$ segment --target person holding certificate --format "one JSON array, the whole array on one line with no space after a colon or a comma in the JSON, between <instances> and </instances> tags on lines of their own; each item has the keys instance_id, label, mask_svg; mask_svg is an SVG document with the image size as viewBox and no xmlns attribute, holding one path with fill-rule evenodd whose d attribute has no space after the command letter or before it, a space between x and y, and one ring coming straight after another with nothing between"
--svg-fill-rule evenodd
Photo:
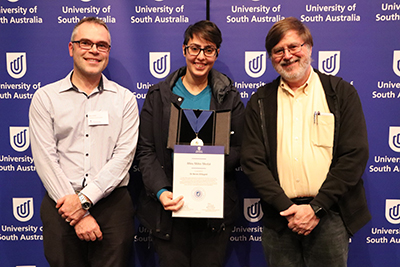
<instances>
[{"instance_id":1,"label":"person holding certificate","mask_svg":"<svg viewBox=\"0 0 400 267\"><path fill-rule=\"evenodd\" d=\"M155 249L159 256L160 266L164 267L169 266L224 266L225 253L234 222L238 214L239 210L235 176L235 168L239 166L242 124L244 113L244 106L232 80L223 74L212 68L218 57L222 40L221 32L212 21L203 20L189 26L185 31L182 49L183 54L186 59L186 65L172 73L163 81L151 87L148 92L141 112L140 119L139 139L137 157L142 175L145 190L141 193L138 210L138 216L142 224L150 230ZM173 195L173 150L167 148L169 125L172 104L180 109L191 110L210 110L215 111L230 110L231 116L229 155L225 155L224 192L224 215L222 219L210 218L182 218L172 217L172 213L181 209L185 201L182 196ZM195 139L192 145L201 145L203 140Z\"/></svg>"}]
</instances>

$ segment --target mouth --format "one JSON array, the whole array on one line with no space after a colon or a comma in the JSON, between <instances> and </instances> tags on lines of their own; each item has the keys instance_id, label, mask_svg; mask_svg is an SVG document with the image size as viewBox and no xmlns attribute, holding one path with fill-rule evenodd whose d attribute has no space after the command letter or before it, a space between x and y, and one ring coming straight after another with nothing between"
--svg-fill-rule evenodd
<instances>
[{"instance_id":1,"label":"mouth","mask_svg":"<svg viewBox=\"0 0 400 267\"><path fill-rule=\"evenodd\" d=\"M198 69L204 69L207 65L208 64L196 62L195 61L194 66Z\"/></svg>"},{"instance_id":2,"label":"mouth","mask_svg":"<svg viewBox=\"0 0 400 267\"><path fill-rule=\"evenodd\" d=\"M85 58L85 62L86 61L90 63L97 63L101 62L101 60L93 58Z\"/></svg>"},{"instance_id":3,"label":"mouth","mask_svg":"<svg viewBox=\"0 0 400 267\"><path fill-rule=\"evenodd\" d=\"M285 61L287 62L282 62L281 65L283 67L289 67L296 63L300 61L300 59L293 59L295 60Z\"/></svg>"}]
</instances>

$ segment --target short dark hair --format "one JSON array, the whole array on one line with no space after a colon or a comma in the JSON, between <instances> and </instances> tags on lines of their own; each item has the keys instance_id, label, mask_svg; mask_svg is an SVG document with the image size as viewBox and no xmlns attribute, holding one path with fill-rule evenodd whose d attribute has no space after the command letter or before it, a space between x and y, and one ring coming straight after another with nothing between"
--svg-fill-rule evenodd
<instances>
[{"instance_id":1,"label":"short dark hair","mask_svg":"<svg viewBox=\"0 0 400 267\"><path fill-rule=\"evenodd\" d=\"M222 42L222 36L221 32L215 23L212 22L208 20L203 20L198 22L194 24L189 26L186 30L184 34L184 40L183 45L187 45L190 39L192 39L194 35L196 35L200 38L204 39L215 44L218 50Z\"/></svg>"},{"instance_id":2,"label":"short dark hair","mask_svg":"<svg viewBox=\"0 0 400 267\"><path fill-rule=\"evenodd\" d=\"M75 25L71 35L71 41L74 41L74 39L73 39L77 31L77 28L82 24L86 22L98 24L104 27L108 31L109 35L110 35L110 33L109 29L105 22L102 20L98 18L94 17L86 17L82 19ZM111 36L110 36L110 40L111 40Z\"/></svg>"},{"instance_id":3,"label":"short dark hair","mask_svg":"<svg viewBox=\"0 0 400 267\"><path fill-rule=\"evenodd\" d=\"M305 25L295 17L289 17L275 23L269 31L266 37L265 42L265 46L268 53L271 58L271 52L273 48L277 45L287 32L294 29L303 40L304 42L312 47L313 45L313 41L311 33L307 26Z\"/></svg>"}]
</instances>

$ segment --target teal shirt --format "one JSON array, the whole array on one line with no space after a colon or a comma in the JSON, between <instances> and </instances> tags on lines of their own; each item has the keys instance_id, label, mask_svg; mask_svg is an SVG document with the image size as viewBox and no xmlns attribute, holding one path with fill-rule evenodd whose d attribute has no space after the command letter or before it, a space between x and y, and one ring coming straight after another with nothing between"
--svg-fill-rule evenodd
<instances>
[{"instance_id":1,"label":"teal shirt","mask_svg":"<svg viewBox=\"0 0 400 267\"><path fill-rule=\"evenodd\" d=\"M189 92L185 87L182 82L182 78L179 78L175 84L175 85L172 90L173 93L184 98L184 100L181 105L180 107L183 109L204 110L209 110L210 108L211 99L212 95L211 87L208 85L207 86L204 90L197 95L194 95Z\"/></svg>"}]
</instances>

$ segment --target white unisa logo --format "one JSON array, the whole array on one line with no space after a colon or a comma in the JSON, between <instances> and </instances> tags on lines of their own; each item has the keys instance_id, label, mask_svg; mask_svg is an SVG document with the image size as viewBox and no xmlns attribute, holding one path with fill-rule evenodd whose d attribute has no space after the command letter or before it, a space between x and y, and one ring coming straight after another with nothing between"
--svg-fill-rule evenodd
<instances>
[{"instance_id":1,"label":"white unisa logo","mask_svg":"<svg viewBox=\"0 0 400 267\"><path fill-rule=\"evenodd\" d=\"M25 74L27 69L26 58L26 53L24 52L8 52L6 53L7 63L7 71L10 76L16 79L22 78Z\"/></svg>"},{"instance_id":2,"label":"white unisa logo","mask_svg":"<svg viewBox=\"0 0 400 267\"><path fill-rule=\"evenodd\" d=\"M156 78L161 79L165 77L169 74L170 70L170 52L150 52L149 55L149 66L151 74Z\"/></svg>"},{"instance_id":3,"label":"white unisa logo","mask_svg":"<svg viewBox=\"0 0 400 267\"><path fill-rule=\"evenodd\" d=\"M319 60L318 67L319 71L326 74L335 75L339 72L340 68L340 51L319 51Z\"/></svg>"},{"instance_id":4,"label":"white unisa logo","mask_svg":"<svg viewBox=\"0 0 400 267\"><path fill-rule=\"evenodd\" d=\"M400 127L398 126L390 126L389 129L389 136L388 140L390 148L394 151L396 152L400 152Z\"/></svg>"},{"instance_id":5,"label":"white unisa logo","mask_svg":"<svg viewBox=\"0 0 400 267\"><path fill-rule=\"evenodd\" d=\"M243 213L244 211L244 217L250 222L257 222L261 220L263 216L263 212L261 206L260 199L258 198L246 198L245 197L243 206L244 208Z\"/></svg>"},{"instance_id":6,"label":"white unisa logo","mask_svg":"<svg viewBox=\"0 0 400 267\"><path fill-rule=\"evenodd\" d=\"M29 198L13 198L13 212L14 216L18 221L22 222L26 222L30 220L33 217L34 213L33 198L31 197Z\"/></svg>"},{"instance_id":7,"label":"white unisa logo","mask_svg":"<svg viewBox=\"0 0 400 267\"><path fill-rule=\"evenodd\" d=\"M18 152L22 152L26 150L29 146L30 144L29 131L29 127L11 127L9 128L10 138L10 142L11 146L14 150Z\"/></svg>"},{"instance_id":8,"label":"white unisa logo","mask_svg":"<svg viewBox=\"0 0 400 267\"><path fill-rule=\"evenodd\" d=\"M398 76L400 76L400 50L395 50L393 53L393 69L394 73Z\"/></svg>"},{"instance_id":9,"label":"white unisa logo","mask_svg":"<svg viewBox=\"0 0 400 267\"><path fill-rule=\"evenodd\" d=\"M387 221L393 224L400 224L400 199L386 199L386 205L385 216L387 220Z\"/></svg>"},{"instance_id":10,"label":"white unisa logo","mask_svg":"<svg viewBox=\"0 0 400 267\"><path fill-rule=\"evenodd\" d=\"M262 76L265 73L266 69L266 52L264 51L246 51L245 54L245 70L248 75L253 78L257 78Z\"/></svg>"}]
</instances>

